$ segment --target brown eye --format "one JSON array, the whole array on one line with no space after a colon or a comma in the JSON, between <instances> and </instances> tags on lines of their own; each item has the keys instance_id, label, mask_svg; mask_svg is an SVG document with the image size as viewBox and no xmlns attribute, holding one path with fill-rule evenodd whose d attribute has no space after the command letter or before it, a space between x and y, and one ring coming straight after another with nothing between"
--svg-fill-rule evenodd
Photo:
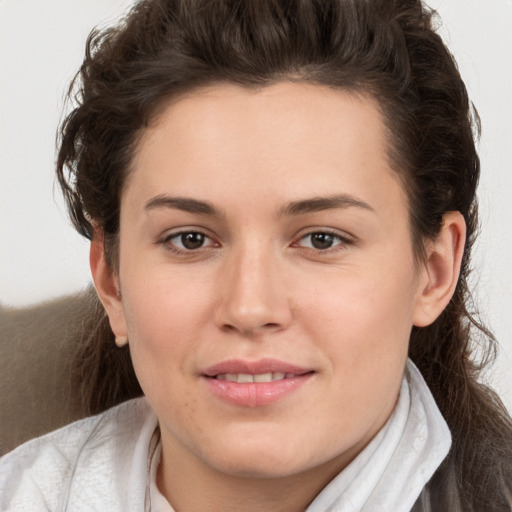
<instances>
[{"instance_id":1,"label":"brown eye","mask_svg":"<svg viewBox=\"0 0 512 512\"><path fill-rule=\"evenodd\" d=\"M313 248L320 249L327 249L333 246L335 242L335 238L333 235L326 233L314 233L310 235L311 237L311 244Z\"/></svg>"},{"instance_id":2,"label":"brown eye","mask_svg":"<svg viewBox=\"0 0 512 512\"><path fill-rule=\"evenodd\" d=\"M307 234L300 239L297 245L303 247L320 251L325 251L338 246L350 245L350 241L339 235L332 233L319 231Z\"/></svg>"},{"instance_id":3,"label":"brown eye","mask_svg":"<svg viewBox=\"0 0 512 512\"><path fill-rule=\"evenodd\" d=\"M206 238L202 233L194 232L184 233L180 235L180 240L183 247L187 249L192 250L202 247Z\"/></svg>"},{"instance_id":4,"label":"brown eye","mask_svg":"<svg viewBox=\"0 0 512 512\"><path fill-rule=\"evenodd\" d=\"M203 233L195 231L188 231L184 232L176 233L167 237L163 242L169 249L183 252L186 251L194 251L209 246L215 245L213 241L208 236Z\"/></svg>"}]
</instances>

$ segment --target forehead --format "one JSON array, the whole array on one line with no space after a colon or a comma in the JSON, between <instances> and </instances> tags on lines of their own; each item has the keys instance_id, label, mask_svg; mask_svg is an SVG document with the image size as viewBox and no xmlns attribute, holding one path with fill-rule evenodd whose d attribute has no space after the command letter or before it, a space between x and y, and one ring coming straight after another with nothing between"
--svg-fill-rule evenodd
<instances>
[{"instance_id":1,"label":"forehead","mask_svg":"<svg viewBox=\"0 0 512 512\"><path fill-rule=\"evenodd\" d=\"M375 174L381 172L394 179L398 176L389 166L387 131L377 102L368 97L328 87L301 83L281 82L264 88L254 89L225 84L202 88L175 99L164 106L150 127L142 134L134 156L129 182L139 195L155 195L164 192L158 188L182 188L187 191L212 194L214 183L223 182L231 188L241 181L248 184L247 192L269 194L268 185L273 182L277 188L294 187L298 192L324 195L334 172L350 188L375 179Z\"/></svg>"},{"instance_id":2,"label":"forehead","mask_svg":"<svg viewBox=\"0 0 512 512\"><path fill-rule=\"evenodd\" d=\"M156 132L163 134L163 129L167 130L169 134L173 127L178 131L175 135L195 135L198 141L212 139L217 134L220 138L227 129L234 128L236 135L240 137L249 134L254 138L260 134L255 128L262 127L267 134L284 139L286 135L299 135L299 131L305 135L310 131L312 143L336 136L352 139L359 136L358 131L363 131L376 136L379 142L385 143L385 121L381 113L379 103L371 96L337 88L300 82L292 82L284 81L261 87L246 87L228 83L221 83L195 89L187 93L178 95L162 105L155 114L149 127L145 129L140 140L139 149L150 139L154 138ZM351 125L348 131L347 124L338 122L347 116L351 116ZM283 131L282 122L288 123L287 130Z\"/></svg>"}]
</instances>

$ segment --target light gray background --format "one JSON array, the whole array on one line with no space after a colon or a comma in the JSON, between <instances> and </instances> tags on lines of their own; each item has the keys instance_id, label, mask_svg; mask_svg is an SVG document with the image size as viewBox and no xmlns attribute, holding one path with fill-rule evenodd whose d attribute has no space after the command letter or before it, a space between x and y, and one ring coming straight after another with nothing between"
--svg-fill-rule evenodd
<instances>
[{"instance_id":1,"label":"light gray background","mask_svg":"<svg viewBox=\"0 0 512 512\"><path fill-rule=\"evenodd\" d=\"M55 133L62 111L64 94L70 80L81 63L85 40L91 28L97 24L104 25L124 12L134 0L0 0L0 302L12 305L26 305L81 289L90 281L88 265L88 244L70 228L58 190L53 191ZM430 0L429 4L438 10L443 20L441 32L457 59L471 97L480 112L483 128L480 150L482 169L480 195L482 234L475 253L473 281L478 284L477 303L483 318L493 329L502 347L497 364L489 377L512 411L512 126L512 0Z\"/></svg>"}]
</instances>

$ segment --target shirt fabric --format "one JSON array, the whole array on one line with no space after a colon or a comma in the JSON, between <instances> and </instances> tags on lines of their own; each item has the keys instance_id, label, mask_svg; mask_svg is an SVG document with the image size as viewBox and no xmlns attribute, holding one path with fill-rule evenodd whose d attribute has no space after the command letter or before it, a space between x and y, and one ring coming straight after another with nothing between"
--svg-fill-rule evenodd
<instances>
[{"instance_id":1,"label":"shirt fabric","mask_svg":"<svg viewBox=\"0 0 512 512\"><path fill-rule=\"evenodd\" d=\"M161 446L157 418L146 400L138 398L119 405L99 415L81 420L47 435L28 442L0 459L0 510L7 512L35 511L64 512L174 512L170 504L157 488L156 473L161 454ZM423 378L412 362L408 361L396 407L386 424L360 454L325 487L307 508L307 512L380 512L384 511L409 512L426 484L447 455L451 444L450 433Z\"/></svg>"}]
</instances>

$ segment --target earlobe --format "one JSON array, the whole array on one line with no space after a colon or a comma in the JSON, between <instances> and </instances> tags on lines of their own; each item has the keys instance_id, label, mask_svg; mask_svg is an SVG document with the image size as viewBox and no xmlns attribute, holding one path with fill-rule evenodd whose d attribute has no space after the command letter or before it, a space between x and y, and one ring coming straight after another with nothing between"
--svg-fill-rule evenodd
<instances>
[{"instance_id":1,"label":"earlobe","mask_svg":"<svg viewBox=\"0 0 512 512\"><path fill-rule=\"evenodd\" d=\"M443 224L439 233L435 240L429 243L427 247L427 257L422 269L420 279L420 287L415 305L413 322L416 327L424 327L435 321L448 304L452 297L458 281L465 244L466 232L465 220L460 212L455 211L446 213L443 218Z\"/></svg>"},{"instance_id":2,"label":"earlobe","mask_svg":"<svg viewBox=\"0 0 512 512\"><path fill-rule=\"evenodd\" d=\"M125 336L115 336L115 342L116 346L120 348L124 346L128 343L128 338Z\"/></svg>"},{"instance_id":3,"label":"earlobe","mask_svg":"<svg viewBox=\"0 0 512 512\"><path fill-rule=\"evenodd\" d=\"M112 330L116 338L116 343L119 347L127 343L127 334L128 336L123 305L120 292L118 277L112 268L107 262L105 258L104 250L103 233L99 230L95 230L93 239L91 242L89 259L92 276L96 290L101 301L107 312Z\"/></svg>"}]
</instances>

